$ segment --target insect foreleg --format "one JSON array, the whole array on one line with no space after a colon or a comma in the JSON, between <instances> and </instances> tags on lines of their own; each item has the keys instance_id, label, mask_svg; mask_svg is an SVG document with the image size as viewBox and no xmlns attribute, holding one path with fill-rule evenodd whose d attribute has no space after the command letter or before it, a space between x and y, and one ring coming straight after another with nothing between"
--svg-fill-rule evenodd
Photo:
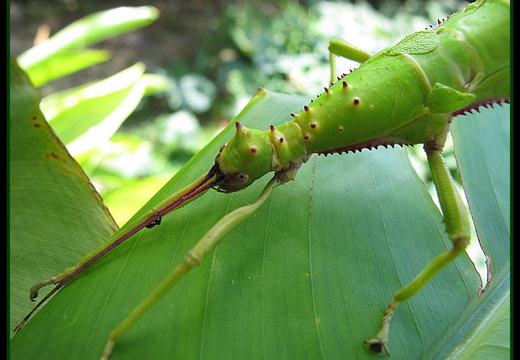
<instances>
[{"instance_id":1,"label":"insect foreleg","mask_svg":"<svg viewBox=\"0 0 520 360\"><path fill-rule=\"evenodd\" d=\"M436 140L425 143L424 147L432 176L437 192L443 215L447 233L453 244L452 249L440 254L430 261L425 267L410 283L400 290L395 293L393 301L389 304L382 320L380 330L375 338L365 341L375 351L380 353L382 349L389 355L387 344L389 335L389 326L394 313L399 303L412 297L433 277L461 254L464 252L470 240L470 225L467 210L457 189L456 188L452 177L442 158L442 148L444 144L445 137L440 141Z\"/></svg>"},{"instance_id":2,"label":"insect foreleg","mask_svg":"<svg viewBox=\"0 0 520 360\"><path fill-rule=\"evenodd\" d=\"M213 186L216 177L215 166L208 173L182 189L171 195L140 217L128 224L102 245L86 255L74 266L67 269L62 273L47 280L41 281L30 288L30 298L33 302L38 296L39 290L45 286L55 284L56 286L41 300L37 304L26 316L14 330L15 332L19 331L40 306L63 286L73 279L81 272L100 258L117 246L145 227L149 228L160 224L162 216L189 203L203 194Z\"/></svg>"},{"instance_id":3,"label":"insect foreleg","mask_svg":"<svg viewBox=\"0 0 520 360\"><path fill-rule=\"evenodd\" d=\"M363 50L358 48L344 40L338 39L329 42L328 51L329 49L329 58L331 69L331 83L336 82L336 56L340 56L357 62L362 63L369 59L373 55Z\"/></svg>"},{"instance_id":4,"label":"insect foreleg","mask_svg":"<svg viewBox=\"0 0 520 360\"><path fill-rule=\"evenodd\" d=\"M278 173L273 178L264 188L262 192L254 203L239 208L233 211L222 218L206 233L186 255L182 262L175 268L171 272L110 334L108 340L102 354L101 359L107 360L110 356L117 340L123 336L131 327L187 273L192 269L200 264L206 257L217 245L223 237L239 224L254 213L266 200L276 187L292 179L284 176Z\"/></svg>"},{"instance_id":5,"label":"insect foreleg","mask_svg":"<svg viewBox=\"0 0 520 360\"><path fill-rule=\"evenodd\" d=\"M129 231L122 231L116 234L106 242L97 248L87 254L74 266L67 269L62 273L47 280L42 281L34 285L30 290L30 298L32 302L37 298L39 289L46 285L59 284L80 269L87 266L101 256L125 240L138 231L145 227L150 228L160 224L162 216L169 212L187 204L201 195L211 187L207 185L213 177L213 174L208 173L175 193L169 196L164 200L132 223L125 226Z\"/></svg>"}]
</instances>

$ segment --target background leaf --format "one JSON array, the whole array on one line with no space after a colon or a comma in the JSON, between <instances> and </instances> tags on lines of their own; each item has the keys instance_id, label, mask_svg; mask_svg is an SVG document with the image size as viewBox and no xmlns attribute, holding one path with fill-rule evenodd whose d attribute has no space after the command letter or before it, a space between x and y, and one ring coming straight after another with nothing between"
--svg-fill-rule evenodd
<instances>
[{"instance_id":1,"label":"background leaf","mask_svg":"<svg viewBox=\"0 0 520 360\"><path fill-rule=\"evenodd\" d=\"M458 342L448 357L453 359L496 358L509 358L510 352L510 176L510 105L504 105L493 109L482 109L477 113L457 118L453 126L453 134L455 145L455 151L463 184L476 228L477 236L487 256L488 276L491 280L481 298L470 305L475 309L464 321L463 331L455 332L449 342Z\"/></svg>"},{"instance_id":2,"label":"background leaf","mask_svg":"<svg viewBox=\"0 0 520 360\"><path fill-rule=\"evenodd\" d=\"M302 167L295 181L280 187L255 215L231 232L202 265L190 273L117 344L113 359L158 359L174 356L179 359L280 358L374 359L362 341L376 333L382 315L393 293L412 279L432 257L449 247L440 214L402 149L380 149L342 156L314 156ZM11 341L11 354L13 359L93 359L98 358L107 335L182 258L191 246L224 214L255 199L268 177L247 190L229 195L213 192L164 218L161 226L140 232L106 256L61 290ZM477 328L468 325L487 299L493 299L493 287L480 300L476 297L478 278L468 258L462 256L437 276L415 297L401 305L393 321L390 347L393 357L411 359L442 358L440 354L453 352L459 344L451 335L462 340ZM264 128L290 119L287 114L301 108L309 99L261 91L236 119L251 127ZM172 192L209 169L220 145L228 140L234 132L232 124L202 150L145 205L141 213ZM55 275L38 270L39 279ZM497 238L490 244L501 243L509 239ZM496 284L498 290L508 283ZM75 261L69 258L68 267Z\"/></svg>"},{"instance_id":3,"label":"background leaf","mask_svg":"<svg viewBox=\"0 0 520 360\"><path fill-rule=\"evenodd\" d=\"M53 56L37 64L30 69L31 82L36 86L40 86L86 68L108 60L112 56L108 50L92 50L80 49L82 50L71 51L59 56Z\"/></svg>"},{"instance_id":4,"label":"background leaf","mask_svg":"<svg viewBox=\"0 0 520 360\"><path fill-rule=\"evenodd\" d=\"M38 87L48 82L106 60L109 56L108 51L99 51L85 50L86 47L97 43L111 37L136 30L153 22L158 16L158 10L150 5L140 7L121 7L95 13L87 16L66 27L47 40L21 54L18 58L21 67L26 71L33 84Z\"/></svg>"},{"instance_id":5,"label":"background leaf","mask_svg":"<svg viewBox=\"0 0 520 360\"><path fill-rule=\"evenodd\" d=\"M122 71L108 78L47 96L42 102L42 110L51 125L73 155L83 153L96 147L110 139L124 121L138 105L144 94L147 83L141 80L145 70L144 64L138 63L133 66Z\"/></svg>"}]
</instances>

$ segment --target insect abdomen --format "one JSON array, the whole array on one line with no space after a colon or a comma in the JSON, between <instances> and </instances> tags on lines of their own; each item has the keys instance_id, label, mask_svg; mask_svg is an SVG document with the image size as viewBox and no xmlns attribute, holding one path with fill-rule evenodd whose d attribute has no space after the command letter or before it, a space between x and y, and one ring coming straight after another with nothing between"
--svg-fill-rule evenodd
<instances>
[{"instance_id":1,"label":"insect abdomen","mask_svg":"<svg viewBox=\"0 0 520 360\"><path fill-rule=\"evenodd\" d=\"M426 137L431 138L431 125L420 121L413 126L409 123L427 113L425 103L429 89L421 77L417 76L416 69L407 59L401 56L383 56L374 61L369 61L354 72L340 80L316 99L307 107L294 117L294 121L300 125L304 138L304 143L309 153L322 153L353 146L372 147L367 142L373 143L373 146L389 144L423 142ZM402 132L403 126L412 126L408 131Z\"/></svg>"}]
</instances>

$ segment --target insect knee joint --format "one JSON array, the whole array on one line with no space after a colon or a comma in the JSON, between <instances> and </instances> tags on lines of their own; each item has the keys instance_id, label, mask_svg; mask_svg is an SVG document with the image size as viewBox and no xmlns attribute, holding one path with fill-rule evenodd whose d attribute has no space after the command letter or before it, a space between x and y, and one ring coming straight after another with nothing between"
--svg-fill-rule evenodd
<instances>
[{"instance_id":1,"label":"insect knee joint","mask_svg":"<svg viewBox=\"0 0 520 360\"><path fill-rule=\"evenodd\" d=\"M468 233L464 232L460 232L451 237L452 243L453 243L453 247L455 251L464 251L465 249L469 244L470 240L470 236Z\"/></svg>"},{"instance_id":2,"label":"insect knee joint","mask_svg":"<svg viewBox=\"0 0 520 360\"><path fill-rule=\"evenodd\" d=\"M199 266L203 260L202 257L193 250L190 250L186 255L184 261L192 267Z\"/></svg>"}]
</instances>

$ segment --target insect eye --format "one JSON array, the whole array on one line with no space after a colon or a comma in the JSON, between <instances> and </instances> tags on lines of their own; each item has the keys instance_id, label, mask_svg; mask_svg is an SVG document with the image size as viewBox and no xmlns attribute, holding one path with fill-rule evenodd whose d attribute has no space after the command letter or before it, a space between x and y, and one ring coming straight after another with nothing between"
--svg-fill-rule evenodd
<instances>
[{"instance_id":1,"label":"insect eye","mask_svg":"<svg viewBox=\"0 0 520 360\"><path fill-rule=\"evenodd\" d=\"M236 178L237 183L245 183L247 182L249 177L246 173L240 172L235 175L235 180Z\"/></svg>"}]
</instances>

